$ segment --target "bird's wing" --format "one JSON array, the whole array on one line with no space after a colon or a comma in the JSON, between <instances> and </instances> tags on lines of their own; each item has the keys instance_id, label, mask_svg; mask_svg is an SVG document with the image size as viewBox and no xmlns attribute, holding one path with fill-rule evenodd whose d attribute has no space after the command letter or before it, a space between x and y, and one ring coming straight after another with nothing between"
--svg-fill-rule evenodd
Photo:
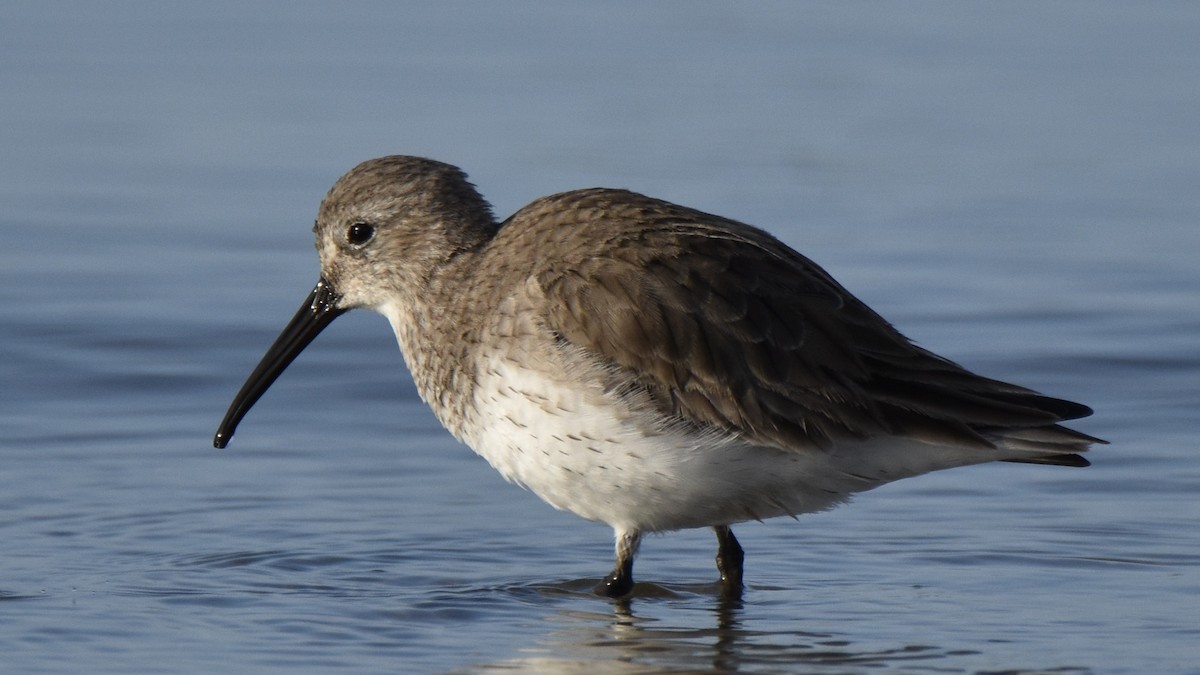
<instances>
[{"instance_id":1,"label":"bird's wing","mask_svg":"<svg viewBox=\"0 0 1200 675\"><path fill-rule=\"evenodd\" d=\"M613 203L590 210L585 224L560 226L556 250L572 251L565 260L538 266L534 277L547 299L545 323L562 340L593 355L614 372L614 387L632 387L650 398L660 411L687 424L734 433L751 442L789 449L821 448L839 439L893 434L958 445L992 447L989 437L1008 429L1051 427L1057 422L1090 414L1085 406L1040 395L1028 389L978 376L913 344L809 260L757 228L628 193L601 194ZM1076 447L1057 447L1057 452L1074 452L1086 446Z\"/></svg>"}]
</instances>

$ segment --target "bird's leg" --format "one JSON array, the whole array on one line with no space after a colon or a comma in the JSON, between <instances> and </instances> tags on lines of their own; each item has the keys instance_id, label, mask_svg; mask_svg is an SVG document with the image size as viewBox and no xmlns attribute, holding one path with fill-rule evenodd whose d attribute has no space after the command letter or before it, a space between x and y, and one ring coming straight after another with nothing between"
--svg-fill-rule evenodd
<instances>
[{"instance_id":1,"label":"bird's leg","mask_svg":"<svg viewBox=\"0 0 1200 675\"><path fill-rule=\"evenodd\" d=\"M634 583L632 574L633 562L641 540L641 533L636 530L617 530L615 547L616 553L616 563L612 572L594 589L597 594L613 598L618 598L627 595L632 591Z\"/></svg>"},{"instance_id":2,"label":"bird's leg","mask_svg":"<svg viewBox=\"0 0 1200 675\"><path fill-rule=\"evenodd\" d=\"M716 562L723 588L727 592L740 592L743 587L743 571L744 551L728 526L720 525L713 528L718 540L719 545Z\"/></svg>"}]
</instances>

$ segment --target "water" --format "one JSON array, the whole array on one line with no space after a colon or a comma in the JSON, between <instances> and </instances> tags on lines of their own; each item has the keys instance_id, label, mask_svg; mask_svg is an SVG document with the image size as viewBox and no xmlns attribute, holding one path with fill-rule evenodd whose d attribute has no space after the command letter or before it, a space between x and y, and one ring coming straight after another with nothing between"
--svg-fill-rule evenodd
<instances>
[{"instance_id":1,"label":"water","mask_svg":"<svg viewBox=\"0 0 1200 675\"><path fill-rule=\"evenodd\" d=\"M0 543L0 651L5 672L120 672L714 670L764 672L951 671L1200 672L1200 415L1200 165L1199 10L1190 4L1056 3L977 5L436 4L209 3L186 7L118 3L6 3L0 10L0 196ZM1096 407L1079 428L1110 439L1086 471L998 464L946 472L886 486L834 512L735 528L747 551L748 592L740 603L716 597L710 532L650 537L638 562L639 579L657 584L623 607L586 592L612 563L608 529L552 510L504 481L445 433L418 400L383 319L363 313L343 317L308 350L249 415L229 451L212 450L209 439L234 391L317 277L308 228L320 197L336 177L361 159L393 152L423 154L462 165L502 214L554 190L596 185L628 187L764 226L808 254L921 343L981 371Z\"/></svg>"}]
</instances>

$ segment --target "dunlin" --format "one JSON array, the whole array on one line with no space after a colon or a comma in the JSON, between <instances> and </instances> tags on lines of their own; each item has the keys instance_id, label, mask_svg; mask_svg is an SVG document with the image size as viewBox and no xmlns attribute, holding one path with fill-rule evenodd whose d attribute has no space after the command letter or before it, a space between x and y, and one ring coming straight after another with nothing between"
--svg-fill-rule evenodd
<instances>
[{"instance_id":1,"label":"dunlin","mask_svg":"<svg viewBox=\"0 0 1200 675\"><path fill-rule=\"evenodd\" d=\"M321 279L240 390L215 435L215 446L225 447L242 417L306 345L340 314L353 308L371 308L389 319L420 395L447 429L505 476L553 505L615 529L617 565L596 590L615 598L632 592L632 564L643 533L711 526L718 538L717 564L725 591L741 592L743 553L730 524L828 509L858 492L929 471L998 460L1076 466L1089 464L1079 454L1101 440L1058 424L1091 414L1090 408L978 375L915 345L811 261L759 228L623 190L586 188L538 199L501 223L458 167L418 157L392 156L364 162L339 179L322 202L314 228L321 264Z\"/></svg>"}]
</instances>

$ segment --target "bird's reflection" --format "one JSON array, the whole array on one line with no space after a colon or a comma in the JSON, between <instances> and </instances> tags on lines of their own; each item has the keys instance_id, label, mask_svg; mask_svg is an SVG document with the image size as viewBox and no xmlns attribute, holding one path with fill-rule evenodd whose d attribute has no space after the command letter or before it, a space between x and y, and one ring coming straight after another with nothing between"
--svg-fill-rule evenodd
<instances>
[{"instance_id":1,"label":"bird's reflection","mask_svg":"<svg viewBox=\"0 0 1200 675\"><path fill-rule=\"evenodd\" d=\"M801 630L806 621L759 620L747 616L746 600L739 594L721 594L718 584L693 586L638 584L631 597L596 605L596 609L565 608L548 617L554 628L523 650L525 655L471 670L517 669L541 672L642 672L659 670L728 672L823 665L864 667L889 666L945 656L945 650L923 645L905 645L883 650L857 650L847 636ZM552 594L584 597L582 589L560 587ZM694 621L680 621L694 613Z\"/></svg>"}]
</instances>

